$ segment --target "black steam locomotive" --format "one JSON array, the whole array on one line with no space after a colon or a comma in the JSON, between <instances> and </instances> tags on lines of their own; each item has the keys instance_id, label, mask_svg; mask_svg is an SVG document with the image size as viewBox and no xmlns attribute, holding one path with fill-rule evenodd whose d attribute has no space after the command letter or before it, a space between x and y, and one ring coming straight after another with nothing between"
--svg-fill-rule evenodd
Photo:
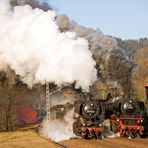
<instances>
[{"instance_id":1,"label":"black steam locomotive","mask_svg":"<svg viewBox=\"0 0 148 148\"><path fill-rule=\"evenodd\" d=\"M102 101L97 101L92 100L78 101L75 104L75 121L73 125L73 130L76 135L86 139L94 138L99 139L97 138L102 139L102 131L103 133L105 127L103 122L107 119L109 119L110 123L110 130L114 132L119 132L121 137L122 136L126 136L131 137L137 136L137 134L142 135L142 131L144 130L142 123L144 119L143 117L144 107L144 103L141 101L137 101L133 99L122 98L114 102L108 101L110 100Z\"/></svg>"},{"instance_id":2,"label":"black steam locomotive","mask_svg":"<svg viewBox=\"0 0 148 148\"><path fill-rule=\"evenodd\" d=\"M75 118L76 120L73 125L73 130L76 135L81 136L86 139L94 138L98 139L98 138L102 139L101 134L103 132L104 128L105 110L104 102L91 100L86 100L88 101L77 101L75 104L75 111L74 109L75 114Z\"/></svg>"},{"instance_id":3,"label":"black steam locomotive","mask_svg":"<svg viewBox=\"0 0 148 148\"><path fill-rule=\"evenodd\" d=\"M136 99L129 99L125 98L117 101L113 103L106 103L105 108L106 116L109 120L110 118L110 128L114 133L119 132L121 137L124 136L126 136L130 138L135 137L139 135L142 135L143 133L144 128L143 124L144 118L144 102L135 100Z\"/></svg>"}]
</instances>

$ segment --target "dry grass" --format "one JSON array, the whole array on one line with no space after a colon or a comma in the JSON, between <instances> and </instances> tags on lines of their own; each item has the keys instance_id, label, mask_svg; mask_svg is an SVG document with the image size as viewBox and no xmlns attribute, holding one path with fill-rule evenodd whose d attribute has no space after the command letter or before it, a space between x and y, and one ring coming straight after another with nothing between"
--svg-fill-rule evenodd
<instances>
[{"instance_id":1,"label":"dry grass","mask_svg":"<svg viewBox=\"0 0 148 148\"><path fill-rule=\"evenodd\" d=\"M36 132L30 131L16 131L14 132L1 132L0 135L0 148L55 148L59 147L58 145L51 141L39 136Z\"/></svg>"},{"instance_id":2,"label":"dry grass","mask_svg":"<svg viewBox=\"0 0 148 148\"><path fill-rule=\"evenodd\" d=\"M89 140L79 139L75 139L67 140L60 142L62 145L65 145L65 147L70 148L148 148L148 138L144 139L140 138L132 139L130 140L126 138L118 138L112 139L106 138L102 140Z\"/></svg>"},{"instance_id":3,"label":"dry grass","mask_svg":"<svg viewBox=\"0 0 148 148\"><path fill-rule=\"evenodd\" d=\"M35 132L30 130L27 131L23 131L7 132L1 132L0 135L0 148L126 148L147 148L148 146L148 138L144 139L139 138L128 140L127 138L123 138L111 139L106 138L102 140L92 140L74 139L62 141L58 144L57 144L52 141L47 139L40 136Z\"/></svg>"}]
</instances>

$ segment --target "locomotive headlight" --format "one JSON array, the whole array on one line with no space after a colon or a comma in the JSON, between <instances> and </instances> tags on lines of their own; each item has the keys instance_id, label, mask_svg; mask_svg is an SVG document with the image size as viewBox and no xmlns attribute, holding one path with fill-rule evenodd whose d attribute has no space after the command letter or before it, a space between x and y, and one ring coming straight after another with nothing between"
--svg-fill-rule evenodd
<instances>
[{"instance_id":1,"label":"locomotive headlight","mask_svg":"<svg viewBox=\"0 0 148 148\"><path fill-rule=\"evenodd\" d=\"M140 121L143 122L143 120Z\"/></svg>"},{"instance_id":2,"label":"locomotive headlight","mask_svg":"<svg viewBox=\"0 0 148 148\"><path fill-rule=\"evenodd\" d=\"M119 119L117 119L117 122L119 122Z\"/></svg>"},{"instance_id":3,"label":"locomotive headlight","mask_svg":"<svg viewBox=\"0 0 148 148\"><path fill-rule=\"evenodd\" d=\"M84 122L83 126L87 125L85 124Z\"/></svg>"},{"instance_id":4,"label":"locomotive headlight","mask_svg":"<svg viewBox=\"0 0 148 148\"><path fill-rule=\"evenodd\" d=\"M102 124L100 122L99 126L102 127Z\"/></svg>"},{"instance_id":5,"label":"locomotive headlight","mask_svg":"<svg viewBox=\"0 0 148 148\"><path fill-rule=\"evenodd\" d=\"M85 106L85 110L88 110L88 106Z\"/></svg>"},{"instance_id":6,"label":"locomotive headlight","mask_svg":"<svg viewBox=\"0 0 148 148\"><path fill-rule=\"evenodd\" d=\"M89 104L86 104L84 108L85 112L89 114L90 115L94 114L96 112L96 108L95 108L93 103Z\"/></svg>"}]
</instances>

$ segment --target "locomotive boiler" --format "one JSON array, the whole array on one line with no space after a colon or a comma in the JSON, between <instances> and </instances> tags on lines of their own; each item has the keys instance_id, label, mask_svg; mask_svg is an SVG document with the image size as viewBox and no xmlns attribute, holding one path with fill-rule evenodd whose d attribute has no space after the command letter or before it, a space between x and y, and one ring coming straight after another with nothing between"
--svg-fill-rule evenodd
<instances>
[{"instance_id":1,"label":"locomotive boiler","mask_svg":"<svg viewBox=\"0 0 148 148\"><path fill-rule=\"evenodd\" d=\"M106 103L105 107L106 115L110 115L115 114L118 116L120 115L121 118L121 116L124 117L126 116L131 117L138 117L143 115L144 107L144 102L142 101L138 101L134 99L130 98L123 98L121 99L111 103Z\"/></svg>"}]
</instances>

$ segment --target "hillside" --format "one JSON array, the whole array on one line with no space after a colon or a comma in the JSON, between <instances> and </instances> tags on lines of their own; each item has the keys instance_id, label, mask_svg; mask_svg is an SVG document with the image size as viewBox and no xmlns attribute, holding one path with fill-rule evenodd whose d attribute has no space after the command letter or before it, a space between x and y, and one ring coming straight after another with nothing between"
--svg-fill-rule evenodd
<instances>
[{"instance_id":1,"label":"hillside","mask_svg":"<svg viewBox=\"0 0 148 148\"><path fill-rule=\"evenodd\" d=\"M148 47L144 47L146 48L142 48L137 51L134 57L134 60L137 65L137 67L135 69L133 76L133 89L134 89L137 96L140 100L144 100L146 96L145 94L144 83L147 83L148 81Z\"/></svg>"},{"instance_id":2,"label":"hillside","mask_svg":"<svg viewBox=\"0 0 148 148\"><path fill-rule=\"evenodd\" d=\"M124 49L127 56L132 57L133 58L137 51L142 48L147 47L148 47L148 38L144 38L134 39L123 40L119 38L115 38L117 42L118 47L120 47Z\"/></svg>"}]
</instances>

